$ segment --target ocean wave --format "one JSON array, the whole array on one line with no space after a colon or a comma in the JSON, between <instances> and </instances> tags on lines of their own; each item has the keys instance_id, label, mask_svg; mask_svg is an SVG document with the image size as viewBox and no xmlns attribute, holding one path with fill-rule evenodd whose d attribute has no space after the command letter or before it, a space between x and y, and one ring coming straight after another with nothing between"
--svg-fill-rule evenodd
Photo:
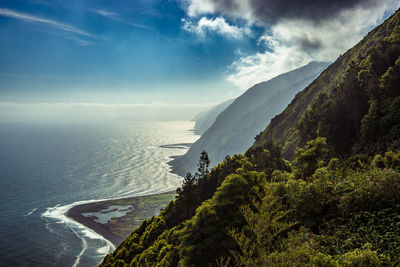
<instances>
[{"instance_id":1,"label":"ocean wave","mask_svg":"<svg viewBox=\"0 0 400 267\"><path fill-rule=\"evenodd\" d=\"M33 209L23 216L26 217L32 215L38 208L35 208Z\"/></svg>"},{"instance_id":2,"label":"ocean wave","mask_svg":"<svg viewBox=\"0 0 400 267\"><path fill-rule=\"evenodd\" d=\"M74 202L74 203L66 205L55 205L57 206L47 208L45 212L40 216L47 221L47 228L51 233L52 231L49 225L53 222L59 224L64 224L81 240L82 248L80 252L76 257L73 266L78 266L82 257L88 248L87 242L87 238L100 240L106 244L97 250L97 252L102 258L115 249L115 246L108 240L101 235L97 233L91 229L77 222L66 216L66 212L74 206L89 203L106 200L110 199L102 199L100 200L91 200Z\"/></svg>"}]
</instances>

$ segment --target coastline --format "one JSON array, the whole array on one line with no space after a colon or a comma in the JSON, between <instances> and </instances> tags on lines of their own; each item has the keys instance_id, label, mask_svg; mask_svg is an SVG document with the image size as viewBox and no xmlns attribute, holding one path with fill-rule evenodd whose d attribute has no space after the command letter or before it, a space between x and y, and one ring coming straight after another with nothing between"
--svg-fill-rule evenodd
<instances>
[{"instance_id":1,"label":"coastline","mask_svg":"<svg viewBox=\"0 0 400 267\"><path fill-rule=\"evenodd\" d=\"M180 168L179 169L179 164L176 164L176 160L177 160L185 155L185 154L181 155L170 156L170 160L167 163L167 164L170 168L170 172L177 175L184 177L186 173ZM165 145L159 147L168 148L185 149L189 149L193 143L181 143L179 144ZM195 130L190 130L193 131Z\"/></svg>"},{"instance_id":2,"label":"coastline","mask_svg":"<svg viewBox=\"0 0 400 267\"><path fill-rule=\"evenodd\" d=\"M167 192L141 196L102 200L78 204L68 209L64 214L68 218L95 232L110 242L116 247L133 231L145 220L157 215L161 209L165 207L169 202L175 198L176 194L175 190ZM193 143L178 143L158 146L162 148L173 149L188 149ZM113 212L126 212L121 216L109 216L109 220L101 221L101 217ZM170 156L170 160L166 164L171 167L170 172L176 174L170 163L173 159L183 156L177 155L175 156Z\"/></svg>"},{"instance_id":3,"label":"coastline","mask_svg":"<svg viewBox=\"0 0 400 267\"><path fill-rule=\"evenodd\" d=\"M170 191L170 192L134 197L105 200L81 204L71 207L65 214L66 216L92 230L99 234L116 246L117 246L135 229L145 220L157 215L159 211L167 205L176 195L175 191ZM112 217L106 222L102 222L103 217L108 217ZM116 213L121 216L113 217L111 216Z\"/></svg>"}]
</instances>

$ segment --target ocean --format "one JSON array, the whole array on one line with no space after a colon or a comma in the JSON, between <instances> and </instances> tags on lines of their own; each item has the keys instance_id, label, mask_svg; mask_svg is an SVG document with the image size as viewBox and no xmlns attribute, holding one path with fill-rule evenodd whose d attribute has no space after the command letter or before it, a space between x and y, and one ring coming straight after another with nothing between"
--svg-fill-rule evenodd
<instances>
[{"instance_id":1,"label":"ocean","mask_svg":"<svg viewBox=\"0 0 400 267\"><path fill-rule=\"evenodd\" d=\"M70 207L76 204L104 199L145 195L170 191L181 185L182 177L172 174L167 163L171 157L184 154L188 148L162 145L194 142L198 137L191 132L194 122L181 121L177 122L123 122L102 124L0 123L0 266L96 266L106 254L113 250L113 245L99 235L64 216L64 212Z\"/></svg>"}]
</instances>

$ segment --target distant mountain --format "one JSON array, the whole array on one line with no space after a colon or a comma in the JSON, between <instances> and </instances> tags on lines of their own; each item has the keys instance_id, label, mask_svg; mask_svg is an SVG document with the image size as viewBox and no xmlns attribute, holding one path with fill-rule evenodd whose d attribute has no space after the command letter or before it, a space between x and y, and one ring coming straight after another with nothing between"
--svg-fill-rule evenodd
<instances>
[{"instance_id":1,"label":"distant mountain","mask_svg":"<svg viewBox=\"0 0 400 267\"><path fill-rule=\"evenodd\" d=\"M194 128L194 133L198 135L202 135L215 121L218 115L234 101L234 99L231 99L219 104L208 111L202 112L195 116L195 117L191 120L196 122Z\"/></svg>"},{"instance_id":2,"label":"distant mountain","mask_svg":"<svg viewBox=\"0 0 400 267\"><path fill-rule=\"evenodd\" d=\"M257 84L252 87L236 99L226 108L218 116L215 121L191 147L190 149L184 156L177 158L170 162L174 172L184 176L188 171L193 172L197 167L198 158L203 150L207 151L213 165L223 160L226 156L244 152L254 141L254 137L262 131L274 116L280 113L290 102L297 93L311 83L329 64L325 62L312 62L300 68L278 76L268 81ZM213 116L217 113L213 111ZM222 105L227 104L225 101Z\"/></svg>"},{"instance_id":3,"label":"distant mountain","mask_svg":"<svg viewBox=\"0 0 400 267\"><path fill-rule=\"evenodd\" d=\"M203 117L208 111L204 111L202 112L201 112L194 116L191 120L192 121L196 122L199 118Z\"/></svg>"}]
</instances>

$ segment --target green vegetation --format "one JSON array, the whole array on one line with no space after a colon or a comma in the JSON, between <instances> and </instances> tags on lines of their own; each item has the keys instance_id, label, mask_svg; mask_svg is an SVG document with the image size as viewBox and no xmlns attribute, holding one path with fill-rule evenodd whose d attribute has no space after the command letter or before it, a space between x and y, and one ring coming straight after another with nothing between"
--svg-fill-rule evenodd
<instances>
[{"instance_id":1,"label":"green vegetation","mask_svg":"<svg viewBox=\"0 0 400 267\"><path fill-rule=\"evenodd\" d=\"M156 216L144 222L120 244L118 248L104 259L102 266L394 266L400 263L400 161L400 10L370 33L358 44L342 56L305 90L299 93L283 113L277 116L246 153L228 157L209 172L208 167L209 161L206 153L202 153L197 173L187 175L181 188L177 190L178 196Z\"/></svg>"},{"instance_id":2,"label":"green vegetation","mask_svg":"<svg viewBox=\"0 0 400 267\"><path fill-rule=\"evenodd\" d=\"M282 145L285 158L294 159L296 147L303 147L306 142L319 136L326 137L332 155L341 158L360 153L372 155L390 150L400 149L400 128L398 124L400 117L400 14L397 12L383 24L372 31L358 44L341 56L304 90L297 94L290 105L279 115L274 118L264 132L258 136L255 146L262 146L269 140L276 140Z\"/></svg>"},{"instance_id":3,"label":"green vegetation","mask_svg":"<svg viewBox=\"0 0 400 267\"><path fill-rule=\"evenodd\" d=\"M400 172L400 152L388 152L383 155L378 155L362 163L358 157L344 161L340 161L334 158L328 161L322 159L328 154L326 140L320 137L309 142L304 149L298 149L296 158L291 164L283 159L276 144L270 143L264 150L250 149L246 155L238 155L227 159L203 177L199 172L193 177L188 175L182 188L178 189L180 195L161 211L160 215L144 222L111 254L106 257L102 266L153 266L205 266L210 265L233 266L263 266L267 265L288 266L358 266L362 264L370 266L391 265L400 261ZM223 169L227 174L231 170L209 199L202 201L202 190L221 174ZM260 158L274 166L273 171L256 162ZM184 195L190 192L191 201ZM182 211L181 217L172 216ZM351 168L347 166L359 166L359 168Z\"/></svg>"}]
</instances>

